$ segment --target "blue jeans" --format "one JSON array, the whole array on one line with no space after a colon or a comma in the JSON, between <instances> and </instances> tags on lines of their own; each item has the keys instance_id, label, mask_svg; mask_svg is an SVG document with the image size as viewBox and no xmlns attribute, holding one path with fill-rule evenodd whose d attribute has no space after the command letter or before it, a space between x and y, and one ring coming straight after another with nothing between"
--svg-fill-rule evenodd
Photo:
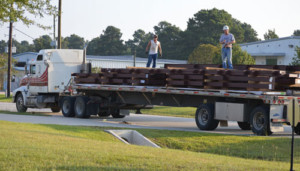
<instances>
[{"instance_id":1,"label":"blue jeans","mask_svg":"<svg viewBox=\"0 0 300 171\"><path fill-rule=\"evenodd\" d=\"M148 61L146 67L150 67L152 61L153 59L153 63L152 68L155 68L156 66L156 61L158 54L149 54L148 59Z\"/></svg>"},{"instance_id":2,"label":"blue jeans","mask_svg":"<svg viewBox=\"0 0 300 171\"><path fill-rule=\"evenodd\" d=\"M232 62L232 48L222 48L222 62L223 68L227 68L226 62L228 62L228 67L229 69L233 69Z\"/></svg>"}]
</instances>

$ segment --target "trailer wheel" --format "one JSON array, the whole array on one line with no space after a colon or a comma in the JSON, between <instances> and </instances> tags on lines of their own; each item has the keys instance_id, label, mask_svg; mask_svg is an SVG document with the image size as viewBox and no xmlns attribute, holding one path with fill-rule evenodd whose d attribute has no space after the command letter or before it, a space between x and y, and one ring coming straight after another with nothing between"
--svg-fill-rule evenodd
<instances>
[{"instance_id":1,"label":"trailer wheel","mask_svg":"<svg viewBox=\"0 0 300 171\"><path fill-rule=\"evenodd\" d=\"M63 116L66 117L73 117L75 116L74 111L74 102L75 98L71 97L64 97L61 102L61 107Z\"/></svg>"},{"instance_id":2,"label":"trailer wheel","mask_svg":"<svg viewBox=\"0 0 300 171\"><path fill-rule=\"evenodd\" d=\"M100 111L98 114L99 117L107 117L111 115L107 112L109 111ZM100 110L101 110L101 109L100 108Z\"/></svg>"},{"instance_id":3,"label":"trailer wheel","mask_svg":"<svg viewBox=\"0 0 300 171\"><path fill-rule=\"evenodd\" d=\"M266 107L262 106L258 106L260 107L256 107L251 113L250 118L250 123L253 134L254 133L258 135L262 135L266 136L267 135L271 135L272 133L270 129L269 112L269 111Z\"/></svg>"},{"instance_id":4,"label":"trailer wheel","mask_svg":"<svg viewBox=\"0 0 300 171\"><path fill-rule=\"evenodd\" d=\"M214 105L210 104L203 104L199 106L196 112L195 119L197 125L200 130L213 130L217 128L219 123L219 120L215 120L214 117Z\"/></svg>"},{"instance_id":5,"label":"trailer wheel","mask_svg":"<svg viewBox=\"0 0 300 171\"><path fill-rule=\"evenodd\" d=\"M300 135L300 123L298 123L294 130L296 131L294 132L298 135Z\"/></svg>"},{"instance_id":6,"label":"trailer wheel","mask_svg":"<svg viewBox=\"0 0 300 171\"><path fill-rule=\"evenodd\" d=\"M19 93L16 98L16 107L18 112L26 112L27 111L27 107L24 105L24 101L22 93Z\"/></svg>"},{"instance_id":7,"label":"trailer wheel","mask_svg":"<svg viewBox=\"0 0 300 171\"><path fill-rule=\"evenodd\" d=\"M124 118L125 116L126 115L121 115L120 113L120 109L113 109L111 112L112 117L115 118Z\"/></svg>"},{"instance_id":8,"label":"trailer wheel","mask_svg":"<svg viewBox=\"0 0 300 171\"><path fill-rule=\"evenodd\" d=\"M89 115L87 111L87 106L88 98L89 97L80 96L76 97L76 98L74 106L75 116L79 118L88 118L90 117L90 113Z\"/></svg>"},{"instance_id":9,"label":"trailer wheel","mask_svg":"<svg viewBox=\"0 0 300 171\"><path fill-rule=\"evenodd\" d=\"M249 122L237 122L239 127L242 129L240 130L251 130L251 127Z\"/></svg>"},{"instance_id":10,"label":"trailer wheel","mask_svg":"<svg viewBox=\"0 0 300 171\"><path fill-rule=\"evenodd\" d=\"M60 112L61 108L60 110L60 107L56 106L58 107L51 107L51 111L54 113L56 113Z\"/></svg>"}]
</instances>

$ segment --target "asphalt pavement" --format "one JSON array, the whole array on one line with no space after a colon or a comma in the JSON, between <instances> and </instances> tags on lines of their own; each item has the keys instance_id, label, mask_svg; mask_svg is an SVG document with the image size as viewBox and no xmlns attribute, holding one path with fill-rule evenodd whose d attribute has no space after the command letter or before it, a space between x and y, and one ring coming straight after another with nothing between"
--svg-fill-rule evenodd
<instances>
[{"instance_id":1,"label":"asphalt pavement","mask_svg":"<svg viewBox=\"0 0 300 171\"><path fill-rule=\"evenodd\" d=\"M100 118L96 116L94 116L88 119L73 118L69 118L63 117L61 113L53 114L50 109L29 109L28 112L33 114L33 115L20 115L6 114L4 113L0 114L0 120L25 123L44 124L70 125L83 126L115 127L130 128L143 128L152 129L175 130L197 132L219 133L224 134L255 136L251 131L244 131L239 128L236 122L229 122L227 127L219 127L213 131L203 131L198 129L193 118L170 117L168 116L160 116L141 114L131 114L125 118L117 119L110 117L104 117ZM291 133L291 128L288 126L284 126L284 133L275 133L270 137L289 137ZM13 103L0 103L0 110L16 111L15 104ZM43 113L50 114L50 116L35 116L34 117L34 113Z\"/></svg>"}]
</instances>

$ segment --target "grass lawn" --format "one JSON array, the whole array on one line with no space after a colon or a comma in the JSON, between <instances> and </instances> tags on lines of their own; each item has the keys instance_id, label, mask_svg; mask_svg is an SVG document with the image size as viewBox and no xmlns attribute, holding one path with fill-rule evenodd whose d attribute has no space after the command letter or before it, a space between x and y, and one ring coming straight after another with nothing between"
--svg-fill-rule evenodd
<instances>
[{"instance_id":1,"label":"grass lawn","mask_svg":"<svg viewBox=\"0 0 300 171\"><path fill-rule=\"evenodd\" d=\"M208 153L249 159L253 159L273 161L281 161L290 162L290 155L291 139L287 138L266 137L258 136L239 136L219 134L190 132L177 131L159 130L155 130L139 129L138 131L153 141L157 144L162 147L187 151ZM298 137L295 141L294 159L295 163L300 163L300 140Z\"/></svg>"},{"instance_id":2,"label":"grass lawn","mask_svg":"<svg viewBox=\"0 0 300 171\"><path fill-rule=\"evenodd\" d=\"M194 107L174 107L158 106L154 106L154 108L152 109L143 109L140 111L144 114L158 115L165 116L185 117L190 118L194 118L195 116L196 108ZM135 112L134 110L133 113Z\"/></svg>"},{"instance_id":3,"label":"grass lawn","mask_svg":"<svg viewBox=\"0 0 300 171\"><path fill-rule=\"evenodd\" d=\"M208 152L197 152L164 148L160 149L154 148L123 144L107 133L103 131L103 128L50 125L41 125L18 123L0 121L0 166L1 170L289 170L289 163L281 161L266 161L249 159L245 159L238 157L226 156L226 154L219 155ZM174 131L158 131L144 130L144 134L151 137L151 139L170 138L174 140L177 135L177 142L184 138L197 139L196 134L186 134L186 132ZM216 141L220 140L222 136L210 136ZM300 164L295 164L295 170L300 169ZM198 137L207 136L206 134L198 133ZM210 148L213 143L209 144L204 142ZM234 146L235 141L231 141L231 145ZM223 148L221 145L214 148ZM261 137L248 137L256 139ZM238 140L240 144L244 141ZM235 139L236 135L230 138Z\"/></svg>"},{"instance_id":4,"label":"grass lawn","mask_svg":"<svg viewBox=\"0 0 300 171\"><path fill-rule=\"evenodd\" d=\"M6 99L5 94L0 94L0 102L12 102L12 94L11 97L7 98Z\"/></svg>"}]
</instances>

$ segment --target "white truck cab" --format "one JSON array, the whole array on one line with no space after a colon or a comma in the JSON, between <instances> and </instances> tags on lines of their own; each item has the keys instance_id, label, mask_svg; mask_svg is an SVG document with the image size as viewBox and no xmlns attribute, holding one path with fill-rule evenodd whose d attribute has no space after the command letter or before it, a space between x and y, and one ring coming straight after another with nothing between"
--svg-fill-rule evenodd
<instances>
[{"instance_id":1,"label":"white truck cab","mask_svg":"<svg viewBox=\"0 0 300 171\"><path fill-rule=\"evenodd\" d=\"M64 49L46 49L39 52L35 60L29 62L25 68L25 77L21 80L19 88L13 91L13 101L16 102L16 107L19 112L25 112L29 108L51 108L53 112L59 112L60 110L58 103L59 94L64 91L71 78L71 74L80 72L83 63L85 63L84 54L84 50Z\"/></svg>"}]
</instances>

